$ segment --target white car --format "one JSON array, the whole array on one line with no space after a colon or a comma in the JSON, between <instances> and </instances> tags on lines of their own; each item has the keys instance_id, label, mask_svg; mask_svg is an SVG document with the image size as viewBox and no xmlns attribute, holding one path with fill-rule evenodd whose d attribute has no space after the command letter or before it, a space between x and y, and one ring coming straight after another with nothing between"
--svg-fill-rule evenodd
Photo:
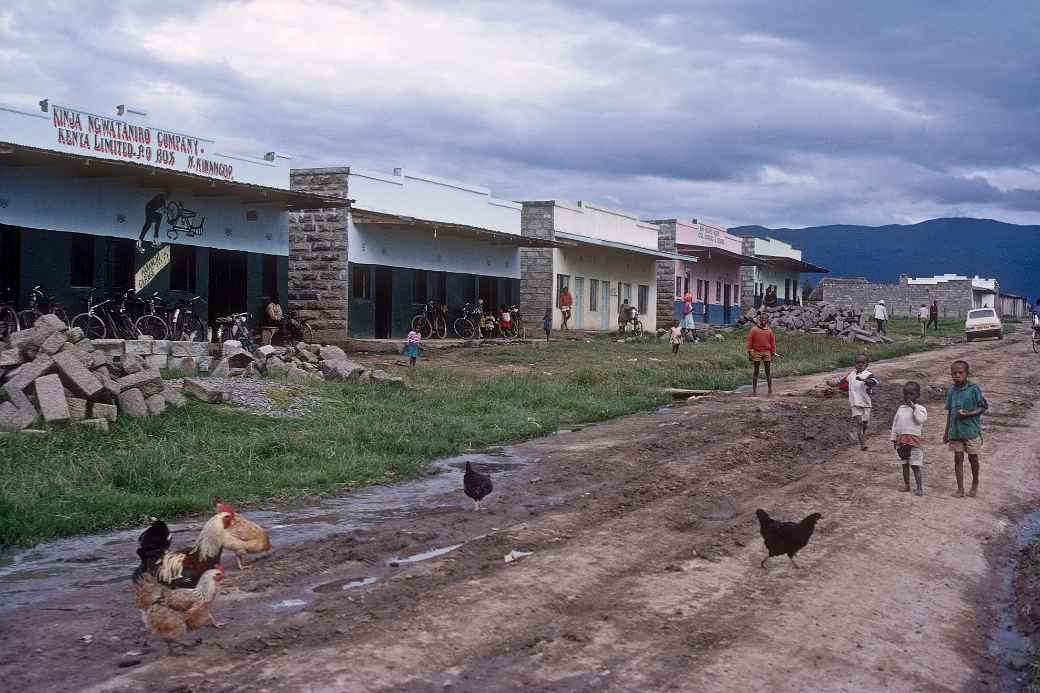
<instances>
[{"instance_id":1,"label":"white car","mask_svg":"<svg viewBox=\"0 0 1040 693\"><path fill-rule=\"evenodd\" d=\"M1003 340L1003 327L1000 319L993 308L971 309L967 314L965 325L966 338L970 343L973 339L995 337Z\"/></svg>"}]
</instances>

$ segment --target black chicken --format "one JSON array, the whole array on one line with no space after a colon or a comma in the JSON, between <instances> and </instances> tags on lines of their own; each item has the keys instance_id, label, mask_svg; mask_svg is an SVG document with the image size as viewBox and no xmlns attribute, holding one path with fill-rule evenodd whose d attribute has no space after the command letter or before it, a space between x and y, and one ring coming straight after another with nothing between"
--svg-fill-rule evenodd
<instances>
[{"instance_id":1,"label":"black chicken","mask_svg":"<svg viewBox=\"0 0 1040 693\"><path fill-rule=\"evenodd\" d=\"M137 553L141 561L140 565L135 571L133 576L135 581L141 576L147 573L152 573L171 545L170 531L165 523L161 520L152 517L152 525L139 536Z\"/></svg>"},{"instance_id":2,"label":"black chicken","mask_svg":"<svg viewBox=\"0 0 1040 693\"><path fill-rule=\"evenodd\" d=\"M481 509L481 500L492 493L493 485L490 476L476 471L472 468L471 464L467 461L464 476L464 493L475 502L475 511Z\"/></svg>"},{"instance_id":3,"label":"black chicken","mask_svg":"<svg viewBox=\"0 0 1040 693\"><path fill-rule=\"evenodd\" d=\"M807 545L814 531L816 523L823 516L819 513L811 514L798 523L792 522L783 522L772 519L764 510L759 509L755 511L760 524L760 530L769 555L761 561L761 566L765 568L766 561L771 557L786 554L797 569L799 567L794 560L795 554Z\"/></svg>"}]
</instances>

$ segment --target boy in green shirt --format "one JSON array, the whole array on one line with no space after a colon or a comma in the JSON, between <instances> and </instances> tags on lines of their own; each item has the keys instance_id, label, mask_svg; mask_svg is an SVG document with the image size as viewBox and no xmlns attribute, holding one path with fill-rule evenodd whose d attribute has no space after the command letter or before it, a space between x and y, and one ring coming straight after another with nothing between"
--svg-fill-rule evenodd
<instances>
[{"instance_id":1,"label":"boy in green shirt","mask_svg":"<svg viewBox=\"0 0 1040 693\"><path fill-rule=\"evenodd\" d=\"M988 404L978 386L968 380L970 368L967 362L960 360L951 363L951 376L954 386L948 391L946 399L947 421L943 439L954 453L955 475L958 489L954 497L961 498L965 496L963 477L963 462L965 453L967 453L972 475L972 485L967 495L974 498L977 494L979 482L979 456L983 443L981 415L988 410Z\"/></svg>"}]
</instances>

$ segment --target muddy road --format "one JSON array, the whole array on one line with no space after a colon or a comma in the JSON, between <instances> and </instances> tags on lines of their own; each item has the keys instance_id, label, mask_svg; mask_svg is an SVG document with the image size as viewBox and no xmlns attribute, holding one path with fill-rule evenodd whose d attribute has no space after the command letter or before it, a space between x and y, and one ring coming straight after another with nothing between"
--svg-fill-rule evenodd
<instances>
[{"instance_id":1,"label":"muddy road","mask_svg":"<svg viewBox=\"0 0 1040 693\"><path fill-rule=\"evenodd\" d=\"M319 507L298 524L280 523L284 515L251 513L274 524L275 553L252 561L244 572L230 566L215 612L226 628L204 630L186 656L172 657L146 633L132 604L129 581L134 545L125 534L69 552L70 577L31 574L34 560L60 562L60 544L42 545L16 570L0 574L0 679L7 690L174 691L600 691L874 691L1001 691L1001 664L989 648L995 591L1011 551L1015 523L1040 502L1040 409L1032 406L1040 384L1039 360L1021 338L952 347L874 365L884 385L876 395L868 452L853 444L846 398L809 393L824 375L783 380L772 399L724 395L510 447L486 511L476 513L461 492L461 472L450 464L414 507L358 520L345 505L328 514ZM941 446L943 392L953 358L966 358L990 402L979 498L953 499L952 455ZM887 434L902 380L920 381L931 418L925 429L925 497L906 494ZM820 511L824 516L796 571L784 557L759 567L764 552L754 514L757 506L787 520ZM509 564L503 560L513 549L532 553ZM192 535L176 533L177 546Z\"/></svg>"}]
</instances>

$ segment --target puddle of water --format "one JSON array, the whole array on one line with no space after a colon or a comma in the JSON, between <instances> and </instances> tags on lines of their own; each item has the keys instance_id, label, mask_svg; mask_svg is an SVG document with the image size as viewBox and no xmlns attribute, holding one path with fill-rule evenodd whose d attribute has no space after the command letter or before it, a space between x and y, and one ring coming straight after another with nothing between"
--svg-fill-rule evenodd
<instances>
[{"instance_id":1,"label":"puddle of water","mask_svg":"<svg viewBox=\"0 0 1040 693\"><path fill-rule=\"evenodd\" d=\"M414 563L432 559L446 554L458 549L464 545L464 543L460 543L451 546L433 549L407 557L400 557L388 560L386 565L395 566Z\"/></svg>"},{"instance_id":2,"label":"puddle of water","mask_svg":"<svg viewBox=\"0 0 1040 693\"><path fill-rule=\"evenodd\" d=\"M1014 551L1000 571L1000 585L994 601L995 622L987 648L997 661L996 680L994 690L1009 693L1015 693L1022 690L1029 671L1028 665L1034 653L1034 647L1028 636L1019 630L1015 607L1014 578L1016 566L1023 550L1029 547L1040 535L1040 511L1027 516L1017 528L1015 536Z\"/></svg>"},{"instance_id":3,"label":"puddle of water","mask_svg":"<svg viewBox=\"0 0 1040 693\"><path fill-rule=\"evenodd\" d=\"M306 606L307 602L303 600L293 599L288 599L272 604L272 608L278 609L287 608L297 608Z\"/></svg>"},{"instance_id":4,"label":"puddle of water","mask_svg":"<svg viewBox=\"0 0 1040 693\"><path fill-rule=\"evenodd\" d=\"M373 584L380 579L374 576L368 577L356 577L343 579L321 584L311 590L318 593L334 593L362 587Z\"/></svg>"},{"instance_id":5,"label":"puddle of water","mask_svg":"<svg viewBox=\"0 0 1040 693\"><path fill-rule=\"evenodd\" d=\"M269 530L272 543L279 548L339 533L354 531L384 520L408 518L430 513L463 512L472 505L462 492L462 471L468 461L494 476L497 495L508 490L510 478L529 462L507 446L435 461L427 465L430 473L414 480L393 485L367 487L345 496L321 499L309 498L274 508L248 511L248 517ZM42 544L21 552L5 555L0 561L0 613L17 607L46 601L59 592L80 589L98 589L128 579L137 564L136 544L143 527L105 534L75 537ZM169 522L175 549L192 543L205 519L196 517L180 522ZM411 563L443 554L435 553L395 559L399 563ZM17 593L18 599L9 598Z\"/></svg>"}]
</instances>

